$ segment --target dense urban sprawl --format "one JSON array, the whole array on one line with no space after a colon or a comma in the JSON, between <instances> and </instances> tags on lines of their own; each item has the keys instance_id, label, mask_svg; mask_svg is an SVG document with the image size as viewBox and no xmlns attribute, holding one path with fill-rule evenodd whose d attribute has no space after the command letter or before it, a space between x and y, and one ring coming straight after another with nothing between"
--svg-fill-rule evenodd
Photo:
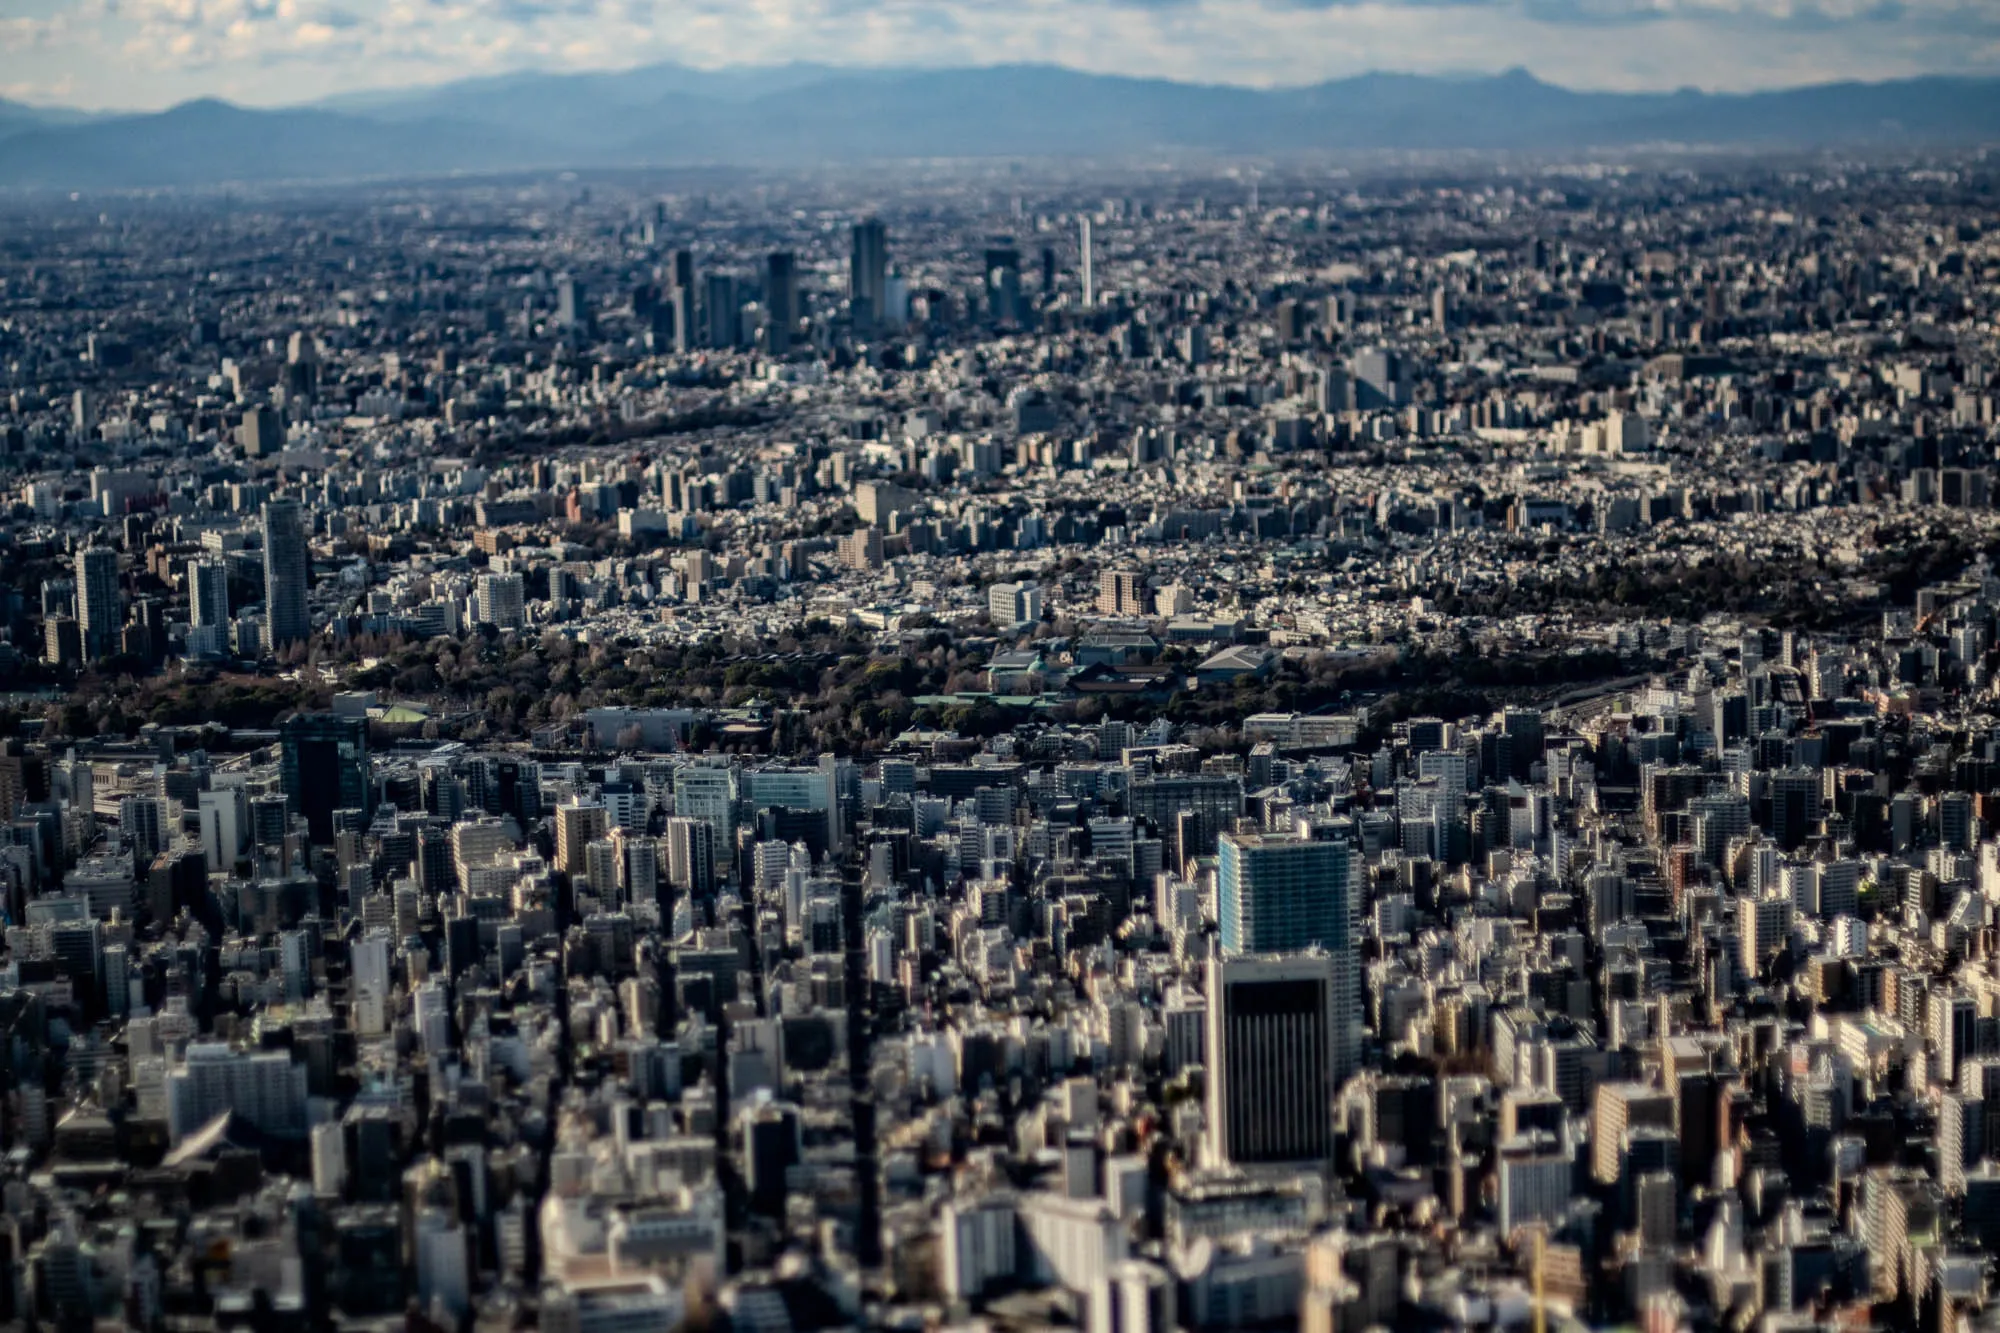
<instances>
[{"instance_id":1,"label":"dense urban sprawl","mask_svg":"<svg viewBox=\"0 0 2000 1333\"><path fill-rule=\"evenodd\" d=\"M1131 167L919 164L857 175L619 174L0 202L0 1029L0 1319L62 1329L1089 1329L1895 1329L2000 1328L2000 704L1997 700L2000 170L1968 156Z\"/></svg>"}]
</instances>

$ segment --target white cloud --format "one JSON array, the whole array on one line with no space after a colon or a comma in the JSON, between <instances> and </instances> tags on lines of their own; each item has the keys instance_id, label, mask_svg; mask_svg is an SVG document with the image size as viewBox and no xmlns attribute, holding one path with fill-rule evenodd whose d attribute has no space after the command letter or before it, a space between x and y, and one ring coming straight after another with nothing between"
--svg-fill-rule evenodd
<instances>
[{"instance_id":1,"label":"white cloud","mask_svg":"<svg viewBox=\"0 0 2000 1333\"><path fill-rule=\"evenodd\" d=\"M1982 72L2000 65L2000 7L1991 0L87 0L43 16L0 19L0 82L66 87L88 105L158 104L209 93L263 103L295 102L355 88L431 82L516 68L595 69L671 59L704 67L797 60L866 65L1050 61L1106 72L1263 84L1307 82L1372 69L1465 71L1523 65L1549 81L1584 87L1747 87L1949 70Z\"/></svg>"}]
</instances>

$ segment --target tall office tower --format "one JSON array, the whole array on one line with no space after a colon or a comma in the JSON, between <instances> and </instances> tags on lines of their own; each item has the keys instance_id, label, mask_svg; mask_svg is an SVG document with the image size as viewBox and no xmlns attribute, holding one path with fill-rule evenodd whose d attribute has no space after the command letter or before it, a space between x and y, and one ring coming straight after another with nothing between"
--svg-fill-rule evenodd
<instances>
[{"instance_id":1,"label":"tall office tower","mask_svg":"<svg viewBox=\"0 0 2000 1333\"><path fill-rule=\"evenodd\" d=\"M1341 1068L1339 1026L1341 978L1333 956L1315 953L1210 958L1207 1018L1209 1157L1216 1166L1324 1163L1334 1148L1334 1100L1344 1074Z\"/></svg>"},{"instance_id":2,"label":"tall office tower","mask_svg":"<svg viewBox=\"0 0 2000 1333\"><path fill-rule=\"evenodd\" d=\"M1363 897L1361 859L1353 845L1337 841L1315 841L1229 833L1218 841L1217 897L1222 951L1231 956L1318 949L1327 952L1335 981L1334 1035L1337 1079L1343 1080L1359 1065L1359 970L1353 928Z\"/></svg>"},{"instance_id":3,"label":"tall office tower","mask_svg":"<svg viewBox=\"0 0 2000 1333\"><path fill-rule=\"evenodd\" d=\"M101 981L104 989L105 1009L109 1015L122 1018L130 1011L133 978L130 967L128 946L121 944L111 944L103 948Z\"/></svg>"},{"instance_id":4,"label":"tall office tower","mask_svg":"<svg viewBox=\"0 0 2000 1333\"><path fill-rule=\"evenodd\" d=\"M583 881L588 884L590 892L599 899L611 901L614 907L621 904L617 897L619 881L619 848L608 838L600 838L585 846Z\"/></svg>"},{"instance_id":5,"label":"tall office tower","mask_svg":"<svg viewBox=\"0 0 2000 1333\"><path fill-rule=\"evenodd\" d=\"M296 714L285 722L282 731L281 772L287 813L306 817L309 840L315 845L332 845L334 835L334 813L338 810L361 810L365 819L373 806L366 718L324 713Z\"/></svg>"},{"instance_id":6,"label":"tall office tower","mask_svg":"<svg viewBox=\"0 0 2000 1333\"><path fill-rule=\"evenodd\" d=\"M740 302L734 277L725 273L709 273L704 280L705 345L714 349L730 349L739 346L742 326Z\"/></svg>"},{"instance_id":7,"label":"tall office tower","mask_svg":"<svg viewBox=\"0 0 2000 1333\"><path fill-rule=\"evenodd\" d=\"M1093 260L1093 241L1091 220L1086 216L1079 220L1081 295L1082 306L1089 309L1095 305L1095 294Z\"/></svg>"},{"instance_id":8,"label":"tall office tower","mask_svg":"<svg viewBox=\"0 0 2000 1333\"><path fill-rule=\"evenodd\" d=\"M79 1003L94 1011L99 994L103 957L103 922L94 919L59 921L50 926L50 950L57 973L71 980Z\"/></svg>"},{"instance_id":9,"label":"tall office tower","mask_svg":"<svg viewBox=\"0 0 2000 1333\"><path fill-rule=\"evenodd\" d=\"M1820 817L1822 778L1818 769L1799 766L1785 768L1770 774L1768 781L1771 805L1768 827L1779 847L1786 851L1794 851L1804 842L1812 826Z\"/></svg>"},{"instance_id":10,"label":"tall office tower","mask_svg":"<svg viewBox=\"0 0 2000 1333\"><path fill-rule=\"evenodd\" d=\"M1973 797L1966 792L1954 791L1941 794L1937 801L1940 842L1947 850L1961 852L1971 851L1975 839L1974 832L1976 828ZM1775 807L1776 798L1775 791L1773 798Z\"/></svg>"},{"instance_id":11,"label":"tall office tower","mask_svg":"<svg viewBox=\"0 0 2000 1333\"><path fill-rule=\"evenodd\" d=\"M244 788L238 787L217 787L198 794L198 812L201 846L209 868L221 872L231 872L247 843L250 830L249 809Z\"/></svg>"},{"instance_id":12,"label":"tall office tower","mask_svg":"<svg viewBox=\"0 0 2000 1333\"><path fill-rule=\"evenodd\" d=\"M418 1305L425 1310L440 1309L455 1320L470 1308L470 1262L466 1229L458 1217L443 1208L427 1206L415 1211L412 1223Z\"/></svg>"},{"instance_id":13,"label":"tall office tower","mask_svg":"<svg viewBox=\"0 0 2000 1333\"><path fill-rule=\"evenodd\" d=\"M385 1034L389 1029L393 983L391 968L391 938L386 929L372 929L354 942L350 955L351 999L354 1029L358 1036L373 1037Z\"/></svg>"},{"instance_id":14,"label":"tall office tower","mask_svg":"<svg viewBox=\"0 0 2000 1333\"><path fill-rule=\"evenodd\" d=\"M120 810L120 835L129 840L141 865L147 864L166 847L168 835L166 802L154 796L129 795L122 800Z\"/></svg>"},{"instance_id":15,"label":"tall office tower","mask_svg":"<svg viewBox=\"0 0 2000 1333\"><path fill-rule=\"evenodd\" d=\"M1925 1015L1926 1035L1933 1049L1932 1070L1938 1082L1950 1086L1957 1078L1960 1065L1977 1053L1977 1032L1979 1024L1977 1003L1971 995L1957 990L1940 990L1929 994Z\"/></svg>"},{"instance_id":16,"label":"tall office tower","mask_svg":"<svg viewBox=\"0 0 2000 1333\"><path fill-rule=\"evenodd\" d=\"M671 342L674 350L684 352L696 345L695 314L695 295L692 287L672 287L666 293L662 303L665 312L672 322Z\"/></svg>"},{"instance_id":17,"label":"tall office tower","mask_svg":"<svg viewBox=\"0 0 2000 1333\"><path fill-rule=\"evenodd\" d=\"M562 274L555 279L556 323L563 328L581 329L588 327L589 319L583 285L580 281L567 274Z\"/></svg>"},{"instance_id":18,"label":"tall office tower","mask_svg":"<svg viewBox=\"0 0 2000 1333\"><path fill-rule=\"evenodd\" d=\"M1625 1158L1625 1136L1637 1127L1649 1127L1673 1133L1676 1110L1673 1095L1666 1090L1635 1082L1599 1083L1595 1095L1592 1132L1592 1167L1594 1178L1604 1185L1619 1183Z\"/></svg>"},{"instance_id":19,"label":"tall office tower","mask_svg":"<svg viewBox=\"0 0 2000 1333\"><path fill-rule=\"evenodd\" d=\"M282 845L288 835L291 813L287 799L282 795L252 797L247 804L247 826L250 844L259 847L276 847Z\"/></svg>"},{"instance_id":20,"label":"tall office tower","mask_svg":"<svg viewBox=\"0 0 2000 1333\"><path fill-rule=\"evenodd\" d=\"M656 901L659 876L658 863L658 844L653 838L632 835L621 829L613 831L612 838L619 848L617 871L618 885L626 905L637 902L650 903Z\"/></svg>"},{"instance_id":21,"label":"tall office tower","mask_svg":"<svg viewBox=\"0 0 2000 1333\"><path fill-rule=\"evenodd\" d=\"M521 629L525 624L525 586L523 576L517 573L489 573L480 575L475 590L475 611L478 624L490 624L502 629Z\"/></svg>"},{"instance_id":22,"label":"tall office tower","mask_svg":"<svg viewBox=\"0 0 2000 1333\"><path fill-rule=\"evenodd\" d=\"M1218 841L1217 896L1222 948L1229 954L1290 951L1316 946L1332 951L1350 947L1353 915L1359 886L1359 859L1348 844L1225 832Z\"/></svg>"},{"instance_id":23,"label":"tall office tower","mask_svg":"<svg viewBox=\"0 0 2000 1333\"><path fill-rule=\"evenodd\" d=\"M74 615L76 611L76 582L71 579L47 579L42 582L40 597L41 612L45 618Z\"/></svg>"},{"instance_id":24,"label":"tall office tower","mask_svg":"<svg viewBox=\"0 0 2000 1333\"><path fill-rule=\"evenodd\" d=\"M95 659L111 655L118 650L123 618L120 595L117 553L112 548L92 546L79 551L76 557L76 583L79 620L86 658Z\"/></svg>"},{"instance_id":25,"label":"tall office tower","mask_svg":"<svg viewBox=\"0 0 2000 1333\"><path fill-rule=\"evenodd\" d=\"M228 579L226 566L215 560L190 561L188 572L191 624L197 627L224 627L229 621Z\"/></svg>"},{"instance_id":26,"label":"tall office tower","mask_svg":"<svg viewBox=\"0 0 2000 1333\"><path fill-rule=\"evenodd\" d=\"M678 816L704 821L714 830L715 846L726 847L733 845L736 826L737 776L732 768L718 766L692 765L678 770L674 778L674 813Z\"/></svg>"},{"instance_id":27,"label":"tall office tower","mask_svg":"<svg viewBox=\"0 0 2000 1333\"><path fill-rule=\"evenodd\" d=\"M1945 1092L1938 1105L1938 1181L1947 1194L1956 1197L1965 1194L1968 1169L1977 1167L1983 1155L1985 1139L1985 1104L1981 1099L1954 1092Z\"/></svg>"},{"instance_id":28,"label":"tall office tower","mask_svg":"<svg viewBox=\"0 0 2000 1333\"><path fill-rule=\"evenodd\" d=\"M237 432L238 442L249 457L268 457L283 450L285 442L285 427L280 413L272 406L246 408Z\"/></svg>"},{"instance_id":29,"label":"tall office tower","mask_svg":"<svg viewBox=\"0 0 2000 1333\"><path fill-rule=\"evenodd\" d=\"M694 897L707 897L713 895L716 878L716 831L714 825L704 819L685 816L674 816L667 821L668 877L673 887L686 890Z\"/></svg>"},{"instance_id":30,"label":"tall office tower","mask_svg":"<svg viewBox=\"0 0 2000 1333\"><path fill-rule=\"evenodd\" d=\"M850 307L852 320L858 328L870 328L882 321L886 315L887 255L887 234L885 226L877 219L871 218L853 226L850 266Z\"/></svg>"},{"instance_id":31,"label":"tall office tower","mask_svg":"<svg viewBox=\"0 0 2000 1333\"><path fill-rule=\"evenodd\" d=\"M687 351L699 342L695 325L696 299L695 272L692 252L684 248L675 250L670 257L668 272L668 287L663 300L673 318L673 346L676 351Z\"/></svg>"},{"instance_id":32,"label":"tall office tower","mask_svg":"<svg viewBox=\"0 0 2000 1333\"><path fill-rule=\"evenodd\" d=\"M1100 572L1096 608L1099 614L1110 616L1143 616L1149 612L1150 595L1141 572L1133 570L1106 569Z\"/></svg>"},{"instance_id":33,"label":"tall office tower","mask_svg":"<svg viewBox=\"0 0 2000 1333\"><path fill-rule=\"evenodd\" d=\"M609 827L609 812L603 805L574 803L558 806L555 813L556 851L555 868L565 874L576 876L586 872L586 848L592 842L603 838Z\"/></svg>"},{"instance_id":34,"label":"tall office tower","mask_svg":"<svg viewBox=\"0 0 2000 1333\"><path fill-rule=\"evenodd\" d=\"M1391 350L1379 347L1361 349L1350 360L1349 368L1358 408L1373 409L1402 406L1409 401L1409 366L1407 360Z\"/></svg>"},{"instance_id":35,"label":"tall office tower","mask_svg":"<svg viewBox=\"0 0 2000 1333\"><path fill-rule=\"evenodd\" d=\"M1011 238L995 238L995 242L984 250L984 279L989 318L996 323L1015 324L1021 323L1022 311L1019 250L1012 245Z\"/></svg>"},{"instance_id":36,"label":"tall office tower","mask_svg":"<svg viewBox=\"0 0 2000 1333\"><path fill-rule=\"evenodd\" d=\"M800 316L796 268L793 254L787 250L768 254L765 269L763 302L766 314L767 349L773 356L782 356L790 350L793 333Z\"/></svg>"},{"instance_id":37,"label":"tall office tower","mask_svg":"<svg viewBox=\"0 0 2000 1333\"><path fill-rule=\"evenodd\" d=\"M265 584L265 609L267 648L274 653L308 638L311 627L307 601L309 558L301 506L296 500L271 500L263 506L263 549Z\"/></svg>"}]
</instances>

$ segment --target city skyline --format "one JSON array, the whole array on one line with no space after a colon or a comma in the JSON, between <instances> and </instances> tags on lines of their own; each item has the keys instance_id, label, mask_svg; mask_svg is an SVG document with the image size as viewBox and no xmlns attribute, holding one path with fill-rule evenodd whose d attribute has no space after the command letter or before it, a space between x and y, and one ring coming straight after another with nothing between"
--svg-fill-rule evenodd
<instances>
[{"instance_id":1,"label":"city skyline","mask_svg":"<svg viewBox=\"0 0 2000 1333\"><path fill-rule=\"evenodd\" d=\"M1283 95L1113 81L1025 67L717 87L677 110L642 78L486 85L479 133L447 133L419 100L337 114L193 111L0 134L0 1083L0 1326L331 1333L1231 1333L2000 1330L2000 193L2000 81L1752 98L1587 97L1534 80L1363 79Z\"/></svg>"}]
</instances>

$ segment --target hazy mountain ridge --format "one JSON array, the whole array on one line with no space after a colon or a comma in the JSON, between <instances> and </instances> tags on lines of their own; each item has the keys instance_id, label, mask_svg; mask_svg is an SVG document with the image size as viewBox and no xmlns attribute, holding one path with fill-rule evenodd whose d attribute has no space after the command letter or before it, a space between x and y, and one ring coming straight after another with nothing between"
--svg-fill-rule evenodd
<instances>
[{"instance_id":1,"label":"hazy mountain ridge","mask_svg":"<svg viewBox=\"0 0 2000 1333\"><path fill-rule=\"evenodd\" d=\"M0 98L0 139L35 131L83 124L102 118L100 114L66 108L38 106Z\"/></svg>"},{"instance_id":2,"label":"hazy mountain ridge","mask_svg":"<svg viewBox=\"0 0 2000 1333\"><path fill-rule=\"evenodd\" d=\"M850 70L804 65L712 72L667 65L613 74L508 74L397 94L361 94L310 107L256 111L206 99L158 113L60 123L67 113L0 103L0 187L122 188L538 168L738 162L772 164L934 156L1105 155L1177 149L1236 153L1402 149L1551 150L1664 142L1753 146L1977 141L2000 136L2000 79L1930 77L1875 84L1844 83L1754 94L1578 92L1546 84L1521 71L1469 79L1375 73L1306 87L1268 90L1088 74L1052 66Z\"/></svg>"}]
</instances>

